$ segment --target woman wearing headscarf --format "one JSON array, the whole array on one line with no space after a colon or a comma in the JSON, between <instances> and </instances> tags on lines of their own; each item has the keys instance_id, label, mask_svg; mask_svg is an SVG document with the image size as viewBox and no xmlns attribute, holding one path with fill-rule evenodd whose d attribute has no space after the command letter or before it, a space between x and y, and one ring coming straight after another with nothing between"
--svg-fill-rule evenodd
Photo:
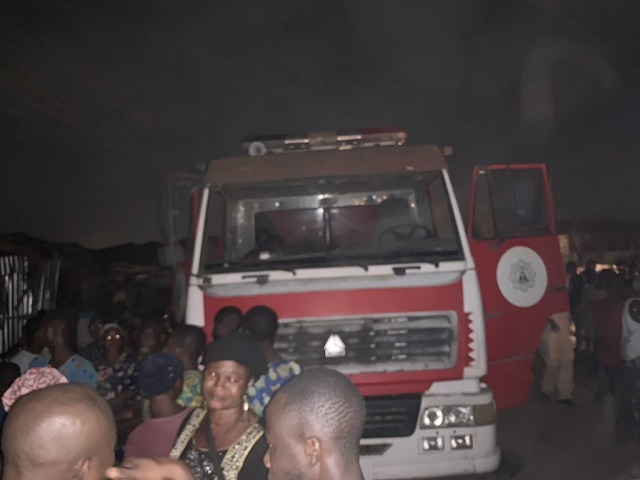
<instances>
[{"instance_id":1,"label":"woman wearing headscarf","mask_svg":"<svg viewBox=\"0 0 640 480\"><path fill-rule=\"evenodd\" d=\"M22 396L28 393L51 386L61 384L68 383L67 378L56 369L50 366L38 368L32 368L15 380L2 396L2 408L0 408L0 439L2 436L2 432L5 420L10 409L17 400ZM2 453L0 450L0 460L2 460Z\"/></svg>"},{"instance_id":2,"label":"woman wearing headscarf","mask_svg":"<svg viewBox=\"0 0 640 480\"><path fill-rule=\"evenodd\" d=\"M138 397L138 376L136 355L128 347L128 343L125 331L118 323L106 323L102 329L101 336L101 356L94 365L98 376L97 393L107 401L115 416L118 432L118 446L115 452L119 460L123 454L122 447L131 431L142 421L141 408L141 403Z\"/></svg>"},{"instance_id":3,"label":"woman wearing headscarf","mask_svg":"<svg viewBox=\"0 0 640 480\"><path fill-rule=\"evenodd\" d=\"M8 412L17 399L26 394L43 388L68 382L67 378L56 369L49 366L31 369L14 381L7 391L2 395L2 405L5 411Z\"/></svg>"},{"instance_id":4,"label":"woman wearing headscarf","mask_svg":"<svg viewBox=\"0 0 640 480\"><path fill-rule=\"evenodd\" d=\"M134 429L128 437L124 450L125 460L135 457L142 458L167 457L176 441L179 428L192 410L179 404L178 399L182 391L184 368L181 360L168 352L157 352L149 355L139 364L138 384L140 392L149 402L151 418Z\"/></svg>"},{"instance_id":5,"label":"woman wearing headscarf","mask_svg":"<svg viewBox=\"0 0 640 480\"><path fill-rule=\"evenodd\" d=\"M125 333L121 326L115 323L108 323L102 328L101 337L101 358L94 364L98 377L98 383L97 392L108 402L112 409L116 412L129 404L137 396L137 360L135 354L128 349Z\"/></svg>"},{"instance_id":6,"label":"woman wearing headscarf","mask_svg":"<svg viewBox=\"0 0 640 480\"><path fill-rule=\"evenodd\" d=\"M219 339L207 347L203 363L205 367L202 386L204 401L203 407L194 410L181 430L170 456L174 459L181 459L190 470L194 480L258 480L267 478L268 471L264 465L263 458L268 448L258 415L250 409L247 391L256 379L266 372L266 359L260 343L248 336L237 335Z\"/></svg>"}]
</instances>

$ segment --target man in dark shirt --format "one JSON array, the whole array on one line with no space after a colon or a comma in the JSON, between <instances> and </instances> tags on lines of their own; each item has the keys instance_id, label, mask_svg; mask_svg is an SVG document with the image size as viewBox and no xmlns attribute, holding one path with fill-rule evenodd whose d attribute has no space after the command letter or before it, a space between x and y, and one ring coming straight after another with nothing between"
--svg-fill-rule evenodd
<instances>
[{"instance_id":1,"label":"man in dark shirt","mask_svg":"<svg viewBox=\"0 0 640 480\"><path fill-rule=\"evenodd\" d=\"M363 433L365 420L365 401L356 386L344 375L334 370L318 368L303 372L283 386L276 394L267 407L265 433L269 446L264 461L269 470L269 480L282 480L292 478L303 478L307 480L335 479L350 480L363 480L363 475L359 462L359 443Z\"/></svg>"},{"instance_id":2,"label":"man in dark shirt","mask_svg":"<svg viewBox=\"0 0 640 480\"><path fill-rule=\"evenodd\" d=\"M566 273L568 278L567 283L569 294L570 310L573 311L578 308L582 301L582 291L584 287L584 278L577 273L577 266L576 262L571 261L566 264Z\"/></svg>"}]
</instances>

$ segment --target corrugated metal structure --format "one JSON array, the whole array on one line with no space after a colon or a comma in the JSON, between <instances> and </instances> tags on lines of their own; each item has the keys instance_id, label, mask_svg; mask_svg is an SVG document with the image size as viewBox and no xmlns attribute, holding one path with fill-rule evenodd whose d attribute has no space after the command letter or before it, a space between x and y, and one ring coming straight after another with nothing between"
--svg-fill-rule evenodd
<instances>
[{"instance_id":1,"label":"corrugated metal structure","mask_svg":"<svg viewBox=\"0 0 640 480\"><path fill-rule=\"evenodd\" d=\"M60 270L60 261L56 259L41 261L31 270L27 256L9 255L0 258L0 353L5 353L19 341L24 323L28 318L40 310L55 308L56 304L59 274Z\"/></svg>"}]
</instances>

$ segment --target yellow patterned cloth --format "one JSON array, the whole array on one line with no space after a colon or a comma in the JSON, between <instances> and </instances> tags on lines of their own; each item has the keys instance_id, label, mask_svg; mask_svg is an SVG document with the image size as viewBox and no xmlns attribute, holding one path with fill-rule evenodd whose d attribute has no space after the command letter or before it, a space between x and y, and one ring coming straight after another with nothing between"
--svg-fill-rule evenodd
<instances>
[{"instance_id":1,"label":"yellow patterned cloth","mask_svg":"<svg viewBox=\"0 0 640 480\"><path fill-rule=\"evenodd\" d=\"M264 416L264 410L272 397L278 389L291 379L302 372L300 365L293 361L280 360L278 361L269 363L267 374L258 378L254 384L248 391L249 402L252 409L260 416Z\"/></svg>"},{"instance_id":2,"label":"yellow patterned cloth","mask_svg":"<svg viewBox=\"0 0 640 480\"><path fill-rule=\"evenodd\" d=\"M189 370L184 372L183 381L183 389L177 401L177 403L185 407L197 407L201 406L203 402L202 391L202 373L196 370Z\"/></svg>"}]
</instances>

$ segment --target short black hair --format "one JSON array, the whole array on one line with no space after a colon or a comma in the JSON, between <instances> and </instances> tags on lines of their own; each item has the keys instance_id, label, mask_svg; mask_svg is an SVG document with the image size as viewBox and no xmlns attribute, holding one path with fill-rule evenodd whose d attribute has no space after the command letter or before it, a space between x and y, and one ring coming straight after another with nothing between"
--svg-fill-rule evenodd
<instances>
[{"instance_id":1,"label":"short black hair","mask_svg":"<svg viewBox=\"0 0 640 480\"><path fill-rule=\"evenodd\" d=\"M364 398L354 384L344 375L334 370L323 368L315 368L303 372L288 382L278 390L273 398L284 398L282 405L283 410L289 415L297 416L296 423L309 432L319 428L323 430L336 444L337 448L346 456L359 456L359 442L363 434L366 415L366 408ZM269 407L267 407L267 416L269 416Z\"/></svg>"},{"instance_id":2,"label":"short black hair","mask_svg":"<svg viewBox=\"0 0 640 480\"><path fill-rule=\"evenodd\" d=\"M43 325L54 325L58 327L60 333L65 341L72 350L76 352L77 346L77 334L78 316L77 311L70 308L61 308L63 307L48 311L43 317Z\"/></svg>"},{"instance_id":3,"label":"short black hair","mask_svg":"<svg viewBox=\"0 0 640 480\"><path fill-rule=\"evenodd\" d=\"M6 391L19 376L20 378L21 372L20 367L15 363L9 362L0 362L0 395L3 395Z\"/></svg>"},{"instance_id":4,"label":"short black hair","mask_svg":"<svg viewBox=\"0 0 640 480\"><path fill-rule=\"evenodd\" d=\"M275 340L278 328L278 317L275 311L268 307L260 305L261 306L254 306L245 314L244 325L248 333L260 341L267 341L274 342Z\"/></svg>"},{"instance_id":5,"label":"short black hair","mask_svg":"<svg viewBox=\"0 0 640 480\"><path fill-rule=\"evenodd\" d=\"M112 313L105 309L101 309L96 312L89 320L88 324L91 325L96 323L103 324L112 323Z\"/></svg>"},{"instance_id":6,"label":"short black hair","mask_svg":"<svg viewBox=\"0 0 640 480\"><path fill-rule=\"evenodd\" d=\"M40 328L42 324L42 316L35 316L28 319L24 324L22 333L27 343L27 346L30 346L33 341L36 334Z\"/></svg>"},{"instance_id":7,"label":"short black hair","mask_svg":"<svg viewBox=\"0 0 640 480\"><path fill-rule=\"evenodd\" d=\"M191 325L181 325L174 329L170 338L178 343L188 354L191 359L195 362L197 362L199 357L203 354L204 348L206 344L206 336L203 330L199 327Z\"/></svg>"},{"instance_id":8,"label":"short black hair","mask_svg":"<svg viewBox=\"0 0 640 480\"><path fill-rule=\"evenodd\" d=\"M225 306L219 310L216 314L214 318L214 323L223 322L233 317L237 317L242 318L243 314L241 310L237 307L233 306Z\"/></svg>"},{"instance_id":9,"label":"short black hair","mask_svg":"<svg viewBox=\"0 0 640 480\"><path fill-rule=\"evenodd\" d=\"M243 315L242 311L238 308L234 306L225 306L219 310L216 314L214 318L214 322L213 326L212 333L214 340L219 338L219 330L221 325L231 320L238 320L238 328L240 328L242 324L243 320Z\"/></svg>"},{"instance_id":10,"label":"short black hair","mask_svg":"<svg viewBox=\"0 0 640 480\"><path fill-rule=\"evenodd\" d=\"M125 325L121 322L118 322L125 331L131 329L134 333L135 337L139 338L143 332L150 331L156 335L159 342L164 347L169 337L169 329L166 321L162 318L156 317L148 318L142 320L140 327L134 330L130 325Z\"/></svg>"},{"instance_id":11,"label":"short black hair","mask_svg":"<svg viewBox=\"0 0 640 480\"><path fill-rule=\"evenodd\" d=\"M153 329L157 330L161 333L167 333L168 329L167 323L165 319L161 317L148 317L142 319L140 326L140 330Z\"/></svg>"},{"instance_id":12,"label":"short black hair","mask_svg":"<svg viewBox=\"0 0 640 480\"><path fill-rule=\"evenodd\" d=\"M596 271L592 268L586 268L583 273L584 277L589 284L593 284L596 280L597 279L597 275Z\"/></svg>"}]
</instances>

